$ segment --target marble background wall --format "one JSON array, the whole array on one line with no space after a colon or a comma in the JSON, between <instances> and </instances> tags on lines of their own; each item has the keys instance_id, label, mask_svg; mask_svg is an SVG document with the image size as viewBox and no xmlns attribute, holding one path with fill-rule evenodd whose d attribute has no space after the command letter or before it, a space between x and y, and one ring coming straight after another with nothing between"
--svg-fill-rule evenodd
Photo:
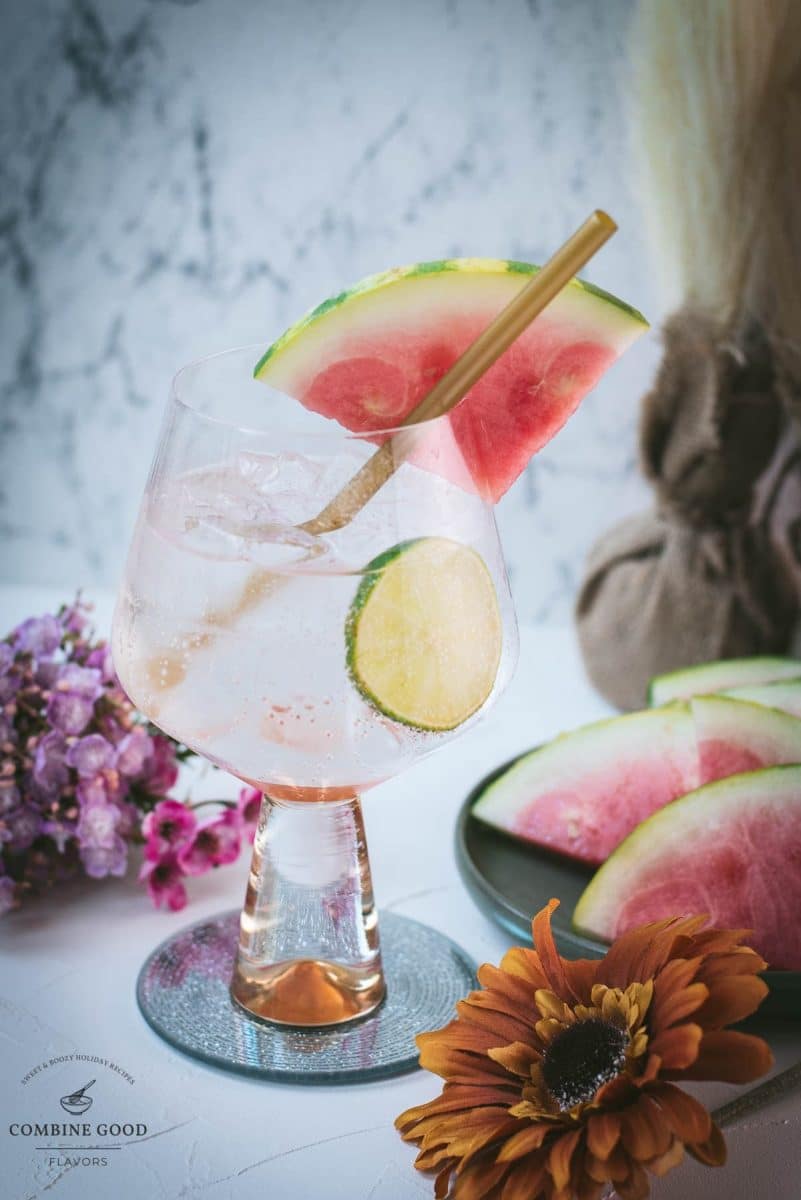
<instances>
[{"instance_id":1,"label":"marble background wall","mask_svg":"<svg viewBox=\"0 0 801 1200\"><path fill-rule=\"evenodd\" d=\"M116 585L170 377L184 361L227 346L271 338L308 307L365 274L398 263L463 253L540 260L596 205L614 213L622 230L593 266L590 276L656 318L658 305L627 165L625 120L625 38L633 0L129 0L2 0L0 53L0 580L59 584L68 595L77 584ZM585 550L602 527L642 503L645 491L636 474L634 432L637 401L653 370L657 349L651 334L613 371L557 440L536 459L500 505L499 520L522 619L567 620Z\"/></svg>"}]
</instances>

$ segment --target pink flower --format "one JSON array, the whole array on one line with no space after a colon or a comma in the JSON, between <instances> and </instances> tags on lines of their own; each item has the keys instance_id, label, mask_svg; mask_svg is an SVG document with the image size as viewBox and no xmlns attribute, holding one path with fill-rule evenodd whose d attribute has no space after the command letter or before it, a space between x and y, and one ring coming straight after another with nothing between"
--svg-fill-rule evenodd
<instances>
[{"instance_id":1,"label":"pink flower","mask_svg":"<svg viewBox=\"0 0 801 1200\"><path fill-rule=\"evenodd\" d=\"M174 856L168 856L158 861L147 861L143 864L138 877L141 882L146 882L149 894L154 906L158 908L166 905L173 912L181 910L187 904L187 896L183 881L183 871Z\"/></svg>"},{"instance_id":2,"label":"pink flower","mask_svg":"<svg viewBox=\"0 0 801 1200\"><path fill-rule=\"evenodd\" d=\"M145 765L143 780L145 787L150 794L162 796L166 795L174 785L178 777L178 768L175 756L175 745L170 739L158 735L150 738L153 753L148 759Z\"/></svg>"},{"instance_id":3,"label":"pink flower","mask_svg":"<svg viewBox=\"0 0 801 1200\"><path fill-rule=\"evenodd\" d=\"M245 787L240 790L237 802L237 810L239 814L243 829L247 834L249 842L253 843L258 823L262 799L262 793L257 789L250 787Z\"/></svg>"},{"instance_id":4,"label":"pink flower","mask_svg":"<svg viewBox=\"0 0 801 1200\"><path fill-rule=\"evenodd\" d=\"M192 841L179 852L178 862L187 875L199 875L211 868L234 861L239 854L241 839L241 820L237 810L229 809L225 813L197 829Z\"/></svg>"},{"instance_id":5,"label":"pink flower","mask_svg":"<svg viewBox=\"0 0 801 1200\"><path fill-rule=\"evenodd\" d=\"M153 810L142 821L142 832L146 838L145 857L154 862L176 852L190 841L197 827L197 821L195 815L191 809L177 801L166 799L158 802Z\"/></svg>"}]
</instances>

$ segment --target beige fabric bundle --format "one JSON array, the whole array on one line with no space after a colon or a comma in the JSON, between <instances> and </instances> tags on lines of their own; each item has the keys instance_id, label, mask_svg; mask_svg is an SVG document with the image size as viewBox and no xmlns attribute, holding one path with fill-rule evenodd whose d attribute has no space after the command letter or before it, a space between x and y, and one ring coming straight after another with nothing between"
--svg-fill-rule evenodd
<instances>
[{"instance_id":1,"label":"beige fabric bundle","mask_svg":"<svg viewBox=\"0 0 801 1200\"><path fill-rule=\"evenodd\" d=\"M579 637L589 675L601 691L620 708L640 707L651 675L714 658L787 651L799 610L801 487L797 428L788 414L801 414L801 210L796 186L801 180L801 6L786 0L675 0L642 0L635 46L646 199L663 259L666 287L680 303L663 330L664 356L654 387L643 402L640 433L641 466L656 492L656 509L612 528L592 550L576 608Z\"/></svg>"}]
</instances>

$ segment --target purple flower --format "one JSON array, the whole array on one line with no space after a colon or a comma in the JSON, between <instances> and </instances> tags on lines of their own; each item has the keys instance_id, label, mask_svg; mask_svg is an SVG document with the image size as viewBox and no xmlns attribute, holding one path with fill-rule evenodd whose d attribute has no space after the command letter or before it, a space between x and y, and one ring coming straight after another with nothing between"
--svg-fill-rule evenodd
<instances>
[{"instance_id":1,"label":"purple flower","mask_svg":"<svg viewBox=\"0 0 801 1200\"><path fill-rule=\"evenodd\" d=\"M9 669L0 673L0 706L4 705L14 697L21 687L22 681L20 675Z\"/></svg>"},{"instance_id":2,"label":"purple flower","mask_svg":"<svg viewBox=\"0 0 801 1200\"><path fill-rule=\"evenodd\" d=\"M114 762L115 752L114 747L100 734L91 734L73 743L69 748L66 755L66 760L69 766L74 767L81 779L97 775L101 771L112 766Z\"/></svg>"},{"instance_id":3,"label":"purple flower","mask_svg":"<svg viewBox=\"0 0 801 1200\"><path fill-rule=\"evenodd\" d=\"M53 688L58 678L61 669L61 665L57 660L40 660L36 665L34 675L36 682L40 687L49 691Z\"/></svg>"},{"instance_id":4,"label":"purple flower","mask_svg":"<svg viewBox=\"0 0 801 1200\"><path fill-rule=\"evenodd\" d=\"M18 742L18 737L11 719L5 715L0 708L0 749L7 744L14 745Z\"/></svg>"},{"instance_id":5,"label":"purple flower","mask_svg":"<svg viewBox=\"0 0 801 1200\"><path fill-rule=\"evenodd\" d=\"M104 691L99 669L85 668L73 663L68 663L59 670L47 708L47 717L52 725L68 735L80 735L93 716L95 702Z\"/></svg>"},{"instance_id":6,"label":"purple flower","mask_svg":"<svg viewBox=\"0 0 801 1200\"><path fill-rule=\"evenodd\" d=\"M14 660L15 655L11 645L4 641L0 643L0 675L4 674L8 671Z\"/></svg>"},{"instance_id":7,"label":"purple flower","mask_svg":"<svg viewBox=\"0 0 801 1200\"><path fill-rule=\"evenodd\" d=\"M36 657L47 657L54 653L58 648L61 642L63 631L61 625L55 617L49 614L38 618L29 618L16 628L13 634L15 648L17 652L30 653Z\"/></svg>"},{"instance_id":8,"label":"purple flower","mask_svg":"<svg viewBox=\"0 0 801 1200\"><path fill-rule=\"evenodd\" d=\"M104 643L100 643L96 648L91 651L86 660L86 665L91 668L100 669L102 679L107 683L118 684L110 647Z\"/></svg>"},{"instance_id":9,"label":"purple flower","mask_svg":"<svg viewBox=\"0 0 801 1200\"><path fill-rule=\"evenodd\" d=\"M117 828L120 818L120 813L115 805L105 802L99 802L82 807L77 829L78 838L82 848L86 846L110 846L117 835Z\"/></svg>"},{"instance_id":10,"label":"purple flower","mask_svg":"<svg viewBox=\"0 0 801 1200\"><path fill-rule=\"evenodd\" d=\"M241 822L238 812L228 809L224 814L198 828L191 842L178 853L178 864L187 875L199 875L211 868L234 861L239 854L241 838Z\"/></svg>"},{"instance_id":11,"label":"purple flower","mask_svg":"<svg viewBox=\"0 0 801 1200\"><path fill-rule=\"evenodd\" d=\"M60 820L45 820L42 826L42 832L48 836L54 841L59 854L64 854L68 842L74 837L76 832L74 824L70 823L66 823Z\"/></svg>"},{"instance_id":12,"label":"purple flower","mask_svg":"<svg viewBox=\"0 0 801 1200\"><path fill-rule=\"evenodd\" d=\"M35 781L46 794L53 794L60 791L68 782L69 774L65 759L66 751L66 741L61 732L53 730L43 735L36 748L34 761L33 776Z\"/></svg>"},{"instance_id":13,"label":"purple flower","mask_svg":"<svg viewBox=\"0 0 801 1200\"><path fill-rule=\"evenodd\" d=\"M82 696L67 692L54 691L48 704L47 711L47 718L54 727L68 735L78 735L83 732L92 717L94 708L94 702Z\"/></svg>"},{"instance_id":14,"label":"purple flower","mask_svg":"<svg viewBox=\"0 0 801 1200\"><path fill-rule=\"evenodd\" d=\"M108 845L91 845L81 846L81 860L87 875L93 878L102 878L109 875L118 876L124 875L127 867L127 845L120 836L114 836Z\"/></svg>"},{"instance_id":15,"label":"purple flower","mask_svg":"<svg viewBox=\"0 0 801 1200\"><path fill-rule=\"evenodd\" d=\"M67 663L61 668L55 686L56 690L82 697L94 703L104 691L100 671L95 668L82 667L74 663Z\"/></svg>"},{"instance_id":16,"label":"purple flower","mask_svg":"<svg viewBox=\"0 0 801 1200\"><path fill-rule=\"evenodd\" d=\"M7 814L0 823L0 841L5 842L11 852L18 853L28 849L42 831L42 817L38 810L29 806L22 806Z\"/></svg>"},{"instance_id":17,"label":"purple flower","mask_svg":"<svg viewBox=\"0 0 801 1200\"><path fill-rule=\"evenodd\" d=\"M16 886L13 880L6 875L0 876L0 915L4 914L13 908L17 906L16 897Z\"/></svg>"},{"instance_id":18,"label":"purple flower","mask_svg":"<svg viewBox=\"0 0 801 1200\"><path fill-rule=\"evenodd\" d=\"M13 777L0 780L0 818L9 813L18 807L21 798L19 790L13 782Z\"/></svg>"},{"instance_id":19,"label":"purple flower","mask_svg":"<svg viewBox=\"0 0 801 1200\"><path fill-rule=\"evenodd\" d=\"M60 615L60 619L65 630L72 633L80 635L85 629L87 622L86 612L91 606L82 603L78 597L74 603L63 610Z\"/></svg>"},{"instance_id":20,"label":"purple flower","mask_svg":"<svg viewBox=\"0 0 801 1200\"><path fill-rule=\"evenodd\" d=\"M107 770L90 779L80 779L76 789L76 794L82 813L86 810L99 806L111 805L120 798L120 791L118 778L116 772L112 770Z\"/></svg>"},{"instance_id":21,"label":"purple flower","mask_svg":"<svg viewBox=\"0 0 801 1200\"><path fill-rule=\"evenodd\" d=\"M179 802L170 799L160 801L142 822L142 832L146 838L145 855L149 861L155 861L173 853L187 844L193 836L197 826L196 817L192 810Z\"/></svg>"},{"instance_id":22,"label":"purple flower","mask_svg":"<svg viewBox=\"0 0 801 1200\"><path fill-rule=\"evenodd\" d=\"M162 796L166 795L178 779L178 768L175 756L175 744L168 738L157 734L150 739L153 753L146 763L143 779L144 784L148 792L152 795Z\"/></svg>"},{"instance_id":23,"label":"purple flower","mask_svg":"<svg viewBox=\"0 0 801 1200\"><path fill-rule=\"evenodd\" d=\"M179 911L186 905L187 899L181 867L173 855L154 862L146 861L139 872L139 880L146 883L151 900L157 908L165 904L172 911Z\"/></svg>"},{"instance_id":24,"label":"purple flower","mask_svg":"<svg viewBox=\"0 0 801 1200\"><path fill-rule=\"evenodd\" d=\"M147 761L153 754L153 747L150 739L144 728L138 726L122 738L117 747L117 769L123 775L129 778L134 778L140 775L144 769Z\"/></svg>"}]
</instances>

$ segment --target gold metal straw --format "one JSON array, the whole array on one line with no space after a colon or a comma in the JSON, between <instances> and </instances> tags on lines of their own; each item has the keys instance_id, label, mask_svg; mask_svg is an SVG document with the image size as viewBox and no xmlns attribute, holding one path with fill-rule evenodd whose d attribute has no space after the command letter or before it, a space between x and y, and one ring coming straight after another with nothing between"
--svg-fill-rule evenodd
<instances>
[{"instance_id":1,"label":"gold metal straw","mask_svg":"<svg viewBox=\"0 0 801 1200\"><path fill-rule=\"evenodd\" d=\"M618 226L604 211L596 210L556 252L466 350L402 423L410 429L397 432L380 447L317 516L303 523L300 528L313 534L332 532L345 526L391 477L414 445L414 424L445 414L461 401L480 378L616 231ZM266 568L252 571L236 603L206 614L206 623L217 628L229 627L241 616L277 588L282 577ZM159 688L171 687L183 676L183 667L162 657L159 661ZM198 639L197 645L207 645L214 635L209 630Z\"/></svg>"},{"instance_id":2,"label":"gold metal straw","mask_svg":"<svg viewBox=\"0 0 801 1200\"><path fill-rule=\"evenodd\" d=\"M519 293L470 345L425 397L405 418L403 425L408 426L443 415L457 405L474 385L600 248L617 231L617 225L604 211L596 210L531 279ZM382 445L317 516L302 524L301 528L313 534L331 533L347 524L391 476L403 460L411 444L398 433Z\"/></svg>"}]
</instances>

